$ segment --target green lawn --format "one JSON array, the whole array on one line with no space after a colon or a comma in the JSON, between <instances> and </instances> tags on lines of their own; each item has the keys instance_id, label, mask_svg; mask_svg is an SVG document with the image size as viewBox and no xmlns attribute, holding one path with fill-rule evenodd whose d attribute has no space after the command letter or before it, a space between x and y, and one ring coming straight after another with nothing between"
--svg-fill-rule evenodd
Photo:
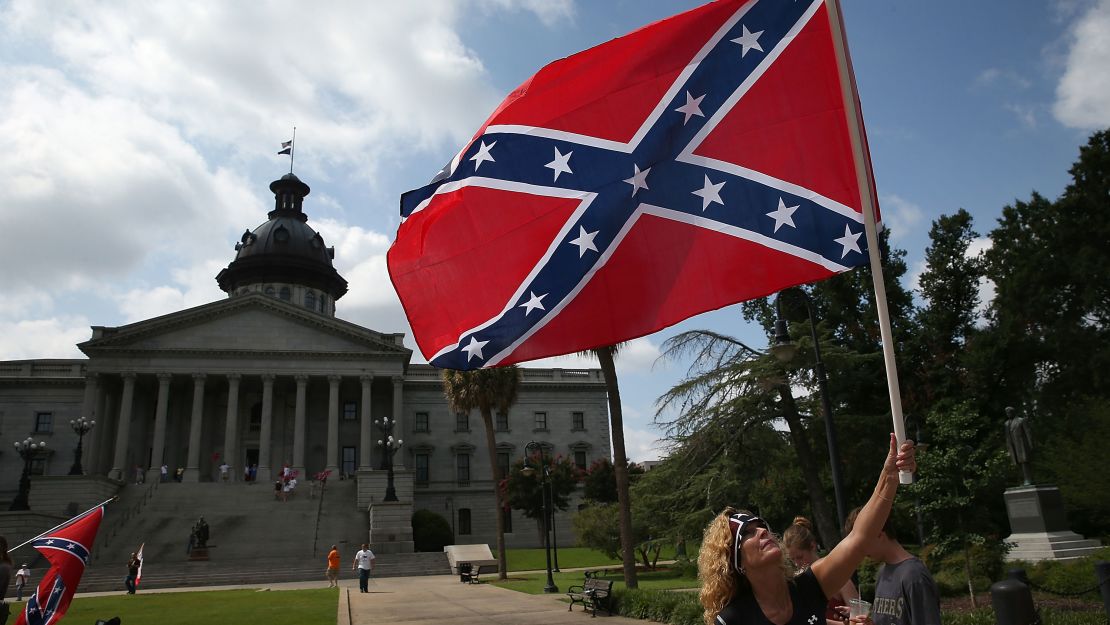
<instances>
[{"instance_id":1,"label":"green lawn","mask_svg":"<svg viewBox=\"0 0 1110 625\"><path fill-rule=\"evenodd\" d=\"M583 547L559 547L558 552L558 564L560 569L620 565L622 560L611 558L599 551ZM508 571L546 570L544 549L538 549L507 549ZM659 557L660 561L674 559L674 547L669 545L664 547Z\"/></svg>"},{"instance_id":2,"label":"green lawn","mask_svg":"<svg viewBox=\"0 0 1110 625\"><path fill-rule=\"evenodd\" d=\"M285 625L332 625L336 622L338 594L335 590L323 589L276 591L238 590L185 592L127 595L95 597L78 597L72 603L63 620L66 623L89 625L99 620L119 616L123 624L192 625L199 623L219 623ZM11 623L23 608L23 603L12 605Z\"/></svg>"}]
</instances>

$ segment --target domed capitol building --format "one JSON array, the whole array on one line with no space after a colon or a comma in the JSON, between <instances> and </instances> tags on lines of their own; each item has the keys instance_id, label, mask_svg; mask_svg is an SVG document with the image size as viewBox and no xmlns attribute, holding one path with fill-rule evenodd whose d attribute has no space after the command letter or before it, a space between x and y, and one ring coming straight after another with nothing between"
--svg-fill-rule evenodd
<instances>
[{"instance_id":1,"label":"domed capitol building","mask_svg":"<svg viewBox=\"0 0 1110 625\"><path fill-rule=\"evenodd\" d=\"M335 317L336 305L350 287L333 266L334 251L310 225L302 206L311 188L291 173L269 184L276 200L266 222L242 234L230 264L215 276L227 299L118 327L93 326L90 339L78 345L86 359L0 361L0 511L15 507L25 466L30 475L29 511L0 513L0 531L13 541L119 493L105 520L122 538L99 539L109 551L131 552L141 542L165 545L166 556L181 562L189 523L204 514L212 526L213 558L240 551L256 558L259 542L288 544L288 553L303 554L305 541L350 544L349 553L368 540L379 553L412 551L411 513L420 509L435 512L451 523L456 543L495 543L493 487L480 414L454 414L445 400L439 370L414 363L401 333L378 332ZM522 369L519 399L506 414L495 415L498 460L503 470L522 457L529 441L537 441L551 454L567 456L581 467L610 456L607 399L600 369ZM542 546L536 523L514 510L506 515L509 547ZM405 443L392 459L397 502L385 502L389 461L379 443L382 419L394 420L393 435ZM273 496L274 482L287 464L300 477L296 495L286 503ZM558 542L573 545L569 512L555 517ZM26 459L12 443L29 438L47 445ZM332 471L321 498L309 479L323 470ZM82 417L97 423L81 437L70 422ZM283 516L280 538L274 542L275 516ZM231 466L225 485L218 467ZM169 481L160 480L161 465L168 466ZM256 465L253 484L244 468ZM231 547L230 536L247 547Z\"/></svg>"}]
</instances>

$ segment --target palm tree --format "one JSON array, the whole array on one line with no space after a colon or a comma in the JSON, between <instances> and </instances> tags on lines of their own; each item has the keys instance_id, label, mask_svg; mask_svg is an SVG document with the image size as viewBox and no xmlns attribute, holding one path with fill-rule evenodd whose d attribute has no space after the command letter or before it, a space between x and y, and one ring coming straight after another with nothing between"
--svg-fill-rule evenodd
<instances>
[{"instance_id":1,"label":"palm tree","mask_svg":"<svg viewBox=\"0 0 1110 625\"><path fill-rule=\"evenodd\" d=\"M502 478L497 458L493 411L506 412L517 399L519 371L516 365L468 371L443 370L444 394L453 411L467 413L476 408L480 411L484 427L496 508L496 543L499 567L499 579L507 579L507 561L505 548L503 511L506 507L503 501L500 485Z\"/></svg>"},{"instance_id":2,"label":"palm tree","mask_svg":"<svg viewBox=\"0 0 1110 625\"><path fill-rule=\"evenodd\" d=\"M624 344L617 344L594 349L590 352L598 358L606 383L610 415L614 460L614 472L618 497L620 534L624 579L627 588L638 588L635 547L633 542L631 508L629 490L628 466L623 427L623 414L621 405L618 380L614 362L614 357Z\"/></svg>"}]
</instances>

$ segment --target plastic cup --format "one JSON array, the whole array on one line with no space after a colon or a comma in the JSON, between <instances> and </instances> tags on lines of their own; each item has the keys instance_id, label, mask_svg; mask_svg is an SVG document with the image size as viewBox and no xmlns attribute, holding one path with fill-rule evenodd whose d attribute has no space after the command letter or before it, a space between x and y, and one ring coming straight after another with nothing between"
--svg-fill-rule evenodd
<instances>
[{"instance_id":1,"label":"plastic cup","mask_svg":"<svg viewBox=\"0 0 1110 625\"><path fill-rule=\"evenodd\" d=\"M869 616L871 608L871 603L867 601L859 599L849 599L849 619L858 616Z\"/></svg>"}]
</instances>

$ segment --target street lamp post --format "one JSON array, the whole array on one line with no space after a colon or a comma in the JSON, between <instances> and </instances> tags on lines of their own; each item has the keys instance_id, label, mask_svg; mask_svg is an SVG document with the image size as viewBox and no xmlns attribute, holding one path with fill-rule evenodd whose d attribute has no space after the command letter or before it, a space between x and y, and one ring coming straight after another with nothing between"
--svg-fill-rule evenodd
<instances>
[{"instance_id":1,"label":"street lamp post","mask_svg":"<svg viewBox=\"0 0 1110 625\"><path fill-rule=\"evenodd\" d=\"M374 421L383 436L376 442L382 447L383 455L381 468L387 470L387 487L384 502L398 502L394 482L393 457L403 444L403 440L394 438L391 433L397 421L386 418Z\"/></svg>"},{"instance_id":2,"label":"street lamp post","mask_svg":"<svg viewBox=\"0 0 1110 625\"><path fill-rule=\"evenodd\" d=\"M17 495L10 505L9 510L14 511L29 510L30 472L33 461L45 450L47 444L43 441L35 442L29 437L22 441L18 441L14 443L17 453L23 460L24 464Z\"/></svg>"},{"instance_id":3,"label":"street lamp post","mask_svg":"<svg viewBox=\"0 0 1110 625\"><path fill-rule=\"evenodd\" d=\"M95 421L86 419L82 416L75 420L70 420L70 425L79 438L77 446L75 450L74 462L69 472L69 475L83 475L83 469L81 463L83 438L95 425Z\"/></svg>"},{"instance_id":4,"label":"street lamp post","mask_svg":"<svg viewBox=\"0 0 1110 625\"><path fill-rule=\"evenodd\" d=\"M844 492L840 470L839 451L830 398L827 386L827 375L821 356L820 346L810 296L803 289L796 289L802 296L810 323L815 359L814 370L817 380L822 403L833 486L838 516L837 526L844 522L846 515ZM796 354L797 346L791 341L782 311L781 291L776 299L776 310L777 314L775 344L770 350L781 362L789 362Z\"/></svg>"},{"instance_id":5,"label":"street lamp post","mask_svg":"<svg viewBox=\"0 0 1110 625\"><path fill-rule=\"evenodd\" d=\"M553 572L560 572L558 560L558 552L556 526L554 517L556 510L553 499L553 492L551 488L548 488L548 509L550 520L550 525L552 541Z\"/></svg>"},{"instance_id":6,"label":"street lamp post","mask_svg":"<svg viewBox=\"0 0 1110 625\"><path fill-rule=\"evenodd\" d=\"M520 472L526 476L533 476L537 471L529 462L530 455L533 450L538 450L540 454L541 506L541 514L543 521L544 544L546 560L546 571L547 577L546 584L543 589L545 593L556 593L560 590L555 586L552 575L551 545L548 529L549 522L548 517L548 500L550 489L549 469L545 461L543 447L535 441L530 441L525 448L524 466Z\"/></svg>"}]
</instances>

